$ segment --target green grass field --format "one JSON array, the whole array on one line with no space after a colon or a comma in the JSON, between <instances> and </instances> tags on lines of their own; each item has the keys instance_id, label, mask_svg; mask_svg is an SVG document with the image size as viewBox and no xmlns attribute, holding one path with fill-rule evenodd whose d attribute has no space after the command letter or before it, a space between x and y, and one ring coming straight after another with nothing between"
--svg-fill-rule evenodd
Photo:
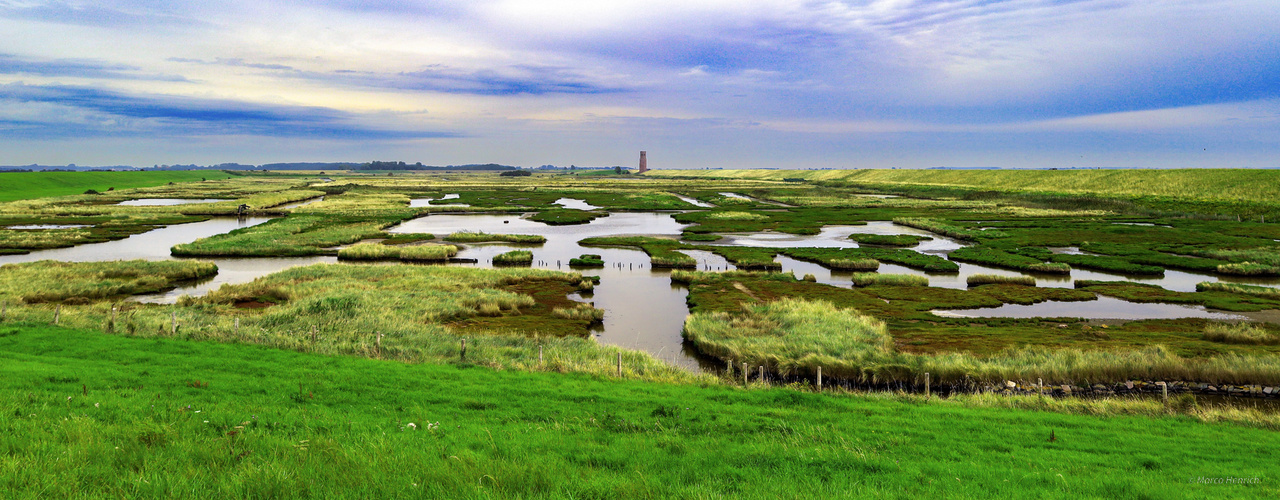
<instances>
[{"instance_id":1,"label":"green grass field","mask_svg":"<svg viewBox=\"0 0 1280 500\"><path fill-rule=\"evenodd\" d=\"M1045 402L1046 412L1034 397L975 396L925 402L920 396L818 394L784 388L761 389L640 382L582 375L494 370L466 364L416 364L300 353L246 345L120 337L89 331L10 323L0 329L0 490L6 498L666 498L963 498L988 497L1093 498L1202 498L1276 496L1275 431L1161 415L1157 405L1145 408L1152 416L1084 414L1110 414L1106 402ZM1204 484L1198 478L1244 478L1256 484Z\"/></svg>"},{"instance_id":2,"label":"green grass field","mask_svg":"<svg viewBox=\"0 0 1280 500\"><path fill-rule=\"evenodd\" d=\"M0 202L49 197L81 194L90 189L105 192L110 188L120 189L159 186L170 183L198 182L203 179L216 180L231 178L230 174L220 171L129 171L127 172L17 172L0 174Z\"/></svg>"}]
</instances>

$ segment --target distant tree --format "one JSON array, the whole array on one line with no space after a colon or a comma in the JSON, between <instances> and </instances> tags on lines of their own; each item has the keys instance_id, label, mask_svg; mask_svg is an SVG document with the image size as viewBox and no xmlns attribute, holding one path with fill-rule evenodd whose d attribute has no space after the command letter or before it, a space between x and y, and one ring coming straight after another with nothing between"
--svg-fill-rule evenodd
<instances>
[{"instance_id":1,"label":"distant tree","mask_svg":"<svg viewBox=\"0 0 1280 500\"><path fill-rule=\"evenodd\" d=\"M512 177L521 176L530 176L531 172L524 170L510 170L499 173L499 176L508 176Z\"/></svg>"}]
</instances>

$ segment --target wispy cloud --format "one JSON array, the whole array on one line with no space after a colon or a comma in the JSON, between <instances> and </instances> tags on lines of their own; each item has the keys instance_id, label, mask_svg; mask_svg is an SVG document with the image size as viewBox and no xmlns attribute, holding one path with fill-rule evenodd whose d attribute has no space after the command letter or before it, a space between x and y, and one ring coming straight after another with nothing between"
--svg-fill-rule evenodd
<instances>
[{"instance_id":1,"label":"wispy cloud","mask_svg":"<svg viewBox=\"0 0 1280 500\"><path fill-rule=\"evenodd\" d=\"M43 130L63 136L80 134L91 135L121 135L144 134L174 135L251 135L356 140L381 140L455 137L459 134L447 132L381 128L360 124L358 115L333 108L275 105L228 100L162 95L138 95L100 89L74 86L9 84L0 86L0 102L9 105L46 105L73 110L72 120L65 114L42 113L40 120L29 119L10 121L9 126L17 130Z\"/></svg>"},{"instance_id":2,"label":"wispy cloud","mask_svg":"<svg viewBox=\"0 0 1280 500\"><path fill-rule=\"evenodd\" d=\"M0 75L27 75L97 79L154 80L158 81L179 82L188 81L185 77L177 75L156 74L144 72L140 67L130 65L110 63L91 59L42 59L26 58L0 53Z\"/></svg>"}]
</instances>

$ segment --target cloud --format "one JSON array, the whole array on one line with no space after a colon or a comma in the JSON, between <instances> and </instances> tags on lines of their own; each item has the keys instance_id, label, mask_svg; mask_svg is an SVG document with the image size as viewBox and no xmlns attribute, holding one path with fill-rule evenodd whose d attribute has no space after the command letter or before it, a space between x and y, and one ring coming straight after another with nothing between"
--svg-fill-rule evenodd
<instances>
[{"instance_id":1,"label":"cloud","mask_svg":"<svg viewBox=\"0 0 1280 500\"><path fill-rule=\"evenodd\" d=\"M387 89L495 96L563 94L602 94L626 92L627 87L593 82L591 78L569 68L533 65L512 65L480 70L468 70L441 65L432 65L415 71L399 71L335 70L327 71L305 70L282 64L248 62L239 58L219 58L212 60L169 57L168 61L206 65L216 65L268 70L271 75L285 78L311 80L350 87Z\"/></svg>"},{"instance_id":2,"label":"cloud","mask_svg":"<svg viewBox=\"0 0 1280 500\"><path fill-rule=\"evenodd\" d=\"M166 2L115 2L119 8L109 8L98 5L55 1L51 2L22 2L0 1L0 18L21 19L62 24L108 27L170 25L180 25L188 28L206 24L198 19L165 11L170 7ZM128 9L129 4L135 4L133 9Z\"/></svg>"},{"instance_id":3,"label":"cloud","mask_svg":"<svg viewBox=\"0 0 1280 500\"><path fill-rule=\"evenodd\" d=\"M0 53L0 74L107 79L142 80L149 80L175 82L184 82L188 81L185 77L174 75L143 73L141 68L136 66L110 63L89 59L38 59L24 58L9 54Z\"/></svg>"},{"instance_id":4,"label":"cloud","mask_svg":"<svg viewBox=\"0 0 1280 500\"><path fill-rule=\"evenodd\" d=\"M60 137L80 135L146 135L150 134L182 136L211 135L248 135L355 140L388 140L457 137L456 133L405 129L398 130L368 126L360 123L361 116L332 108L260 104L241 101L161 95L138 95L94 88L57 85L26 85L18 83L0 86L0 103L34 115L37 119L10 120L4 123L12 130L41 132Z\"/></svg>"}]
</instances>

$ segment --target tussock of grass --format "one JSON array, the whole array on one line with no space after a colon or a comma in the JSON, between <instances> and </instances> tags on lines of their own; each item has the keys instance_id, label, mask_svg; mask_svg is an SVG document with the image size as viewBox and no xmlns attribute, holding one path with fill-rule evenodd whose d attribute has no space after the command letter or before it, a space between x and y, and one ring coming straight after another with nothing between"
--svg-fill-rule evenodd
<instances>
[{"instance_id":1,"label":"tussock of grass","mask_svg":"<svg viewBox=\"0 0 1280 500\"><path fill-rule=\"evenodd\" d=\"M1238 263L1222 264L1217 267L1217 272L1224 274L1246 276L1280 276L1280 266L1277 266L1254 262L1242 262Z\"/></svg>"},{"instance_id":2,"label":"tussock of grass","mask_svg":"<svg viewBox=\"0 0 1280 500\"><path fill-rule=\"evenodd\" d=\"M590 322L595 322L602 321L605 314L605 310L596 308L589 304L580 304L572 308L553 308L552 315L559 318L577 320L584 320Z\"/></svg>"},{"instance_id":3,"label":"tussock of grass","mask_svg":"<svg viewBox=\"0 0 1280 500\"><path fill-rule=\"evenodd\" d=\"M975 274L967 277L966 283L969 287L991 284L1009 284L1029 286L1036 286L1036 282L1034 278L1026 276L1011 276L987 274Z\"/></svg>"},{"instance_id":4,"label":"tussock of grass","mask_svg":"<svg viewBox=\"0 0 1280 500\"><path fill-rule=\"evenodd\" d=\"M826 262L831 269L842 270L865 271L874 271L879 268L880 262L874 259L833 259Z\"/></svg>"},{"instance_id":5,"label":"tussock of grass","mask_svg":"<svg viewBox=\"0 0 1280 500\"><path fill-rule=\"evenodd\" d=\"M922 241L932 240L933 238L926 236L903 234L889 235L871 234L856 233L849 235L849 239L864 245L872 245L898 247L910 247L918 245Z\"/></svg>"},{"instance_id":6,"label":"tussock of grass","mask_svg":"<svg viewBox=\"0 0 1280 500\"><path fill-rule=\"evenodd\" d=\"M1235 324L1216 323L1206 326L1204 333L1204 339L1209 341L1236 344L1269 345L1280 344L1280 337L1256 324L1242 322Z\"/></svg>"},{"instance_id":7,"label":"tussock of grass","mask_svg":"<svg viewBox=\"0 0 1280 500\"><path fill-rule=\"evenodd\" d=\"M533 255L532 251L524 250L513 250L494 256L492 261L495 266L531 265L533 260Z\"/></svg>"},{"instance_id":8,"label":"tussock of grass","mask_svg":"<svg viewBox=\"0 0 1280 500\"><path fill-rule=\"evenodd\" d=\"M438 245L432 244L391 246L378 243L360 243L343 249L338 252L339 259L348 260L390 260L419 261L445 261L457 254L458 248L453 245Z\"/></svg>"},{"instance_id":9,"label":"tussock of grass","mask_svg":"<svg viewBox=\"0 0 1280 500\"><path fill-rule=\"evenodd\" d=\"M451 233L443 238L445 241L465 243L492 242L504 242L530 244L540 244L546 242L546 238L539 235L503 234L492 234L481 232L476 232L463 231Z\"/></svg>"},{"instance_id":10,"label":"tussock of grass","mask_svg":"<svg viewBox=\"0 0 1280 500\"><path fill-rule=\"evenodd\" d=\"M890 286L928 286L929 282L927 278L923 276L904 274L859 273L854 273L852 277L853 285L861 287L877 285Z\"/></svg>"},{"instance_id":11,"label":"tussock of grass","mask_svg":"<svg viewBox=\"0 0 1280 500\"><path fill-rule=\"evenodd\" d=\"M569 260L569 265L572 267L603 267L604 265L601 255L595 254L581 254L580 256Z\"/></svg>"},{"instance_id":12,"label":"tussock of grass","mask_svg":"<svg viewBox=\"0 0 1280 500\"><path fill-rule=\"evenodd\" d=\"M1236 293L1271 298L1280 299L1280 289L1272 287L1220 282L1201 282L1196 285L1197 292L1205 292L1212 291Z\"/></svg>"},{"instance_id":13,"label":"tussock of grass","mask_svg":"<svg viewBox=\"0 0 1280 500\"><path fill-rule=\"evenodd\" d=\"M54 302L64 301L83 302L144 293L151 293L171 288L181 281L203 278L215 275L219 269L212 262L186 260L164 261L147 261L143 260L96 262L62 262L46 260L36 262L0 265L0 300L15 299L27 303Z\"/></svg>"},{"instance_id":14,"label":"tussock of grass","mask_svg":"<svg viewBox=\"0 0 1280 500\"><path fill-rule=\"evenodd\" d=\"M714 220L746 221L759 220L766 220L770 217L766 215L739 211L718 211L707 214L706 218Z\"/></svg>"}]
</instances>

